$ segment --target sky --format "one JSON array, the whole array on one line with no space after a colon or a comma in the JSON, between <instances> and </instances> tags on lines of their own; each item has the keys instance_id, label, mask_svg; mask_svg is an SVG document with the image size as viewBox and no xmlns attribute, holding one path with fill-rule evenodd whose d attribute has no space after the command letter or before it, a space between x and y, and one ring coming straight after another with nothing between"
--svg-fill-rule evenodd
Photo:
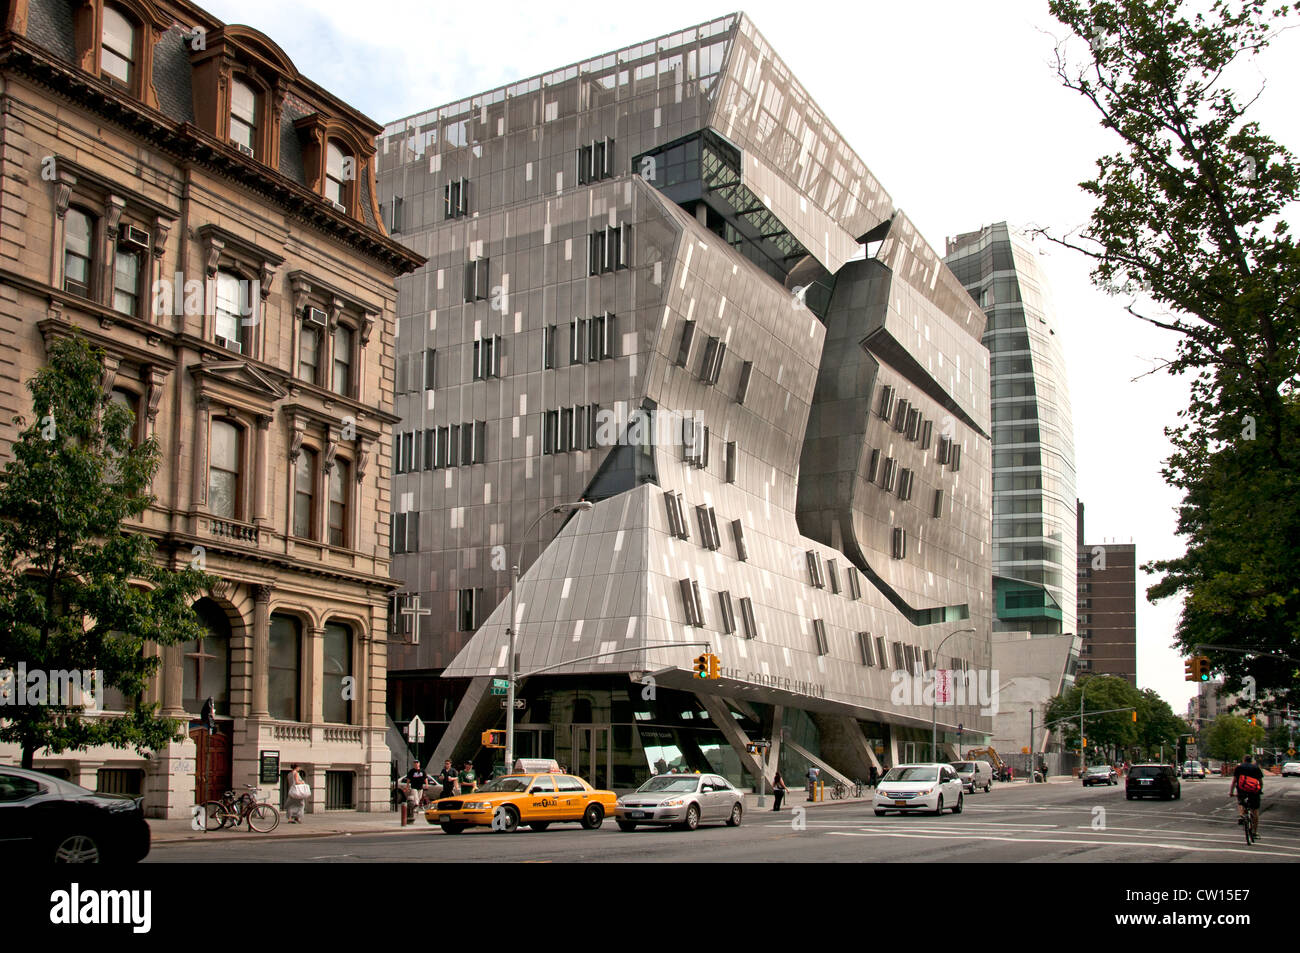
<instances>
[{"instance_id":1,"label":"sky","mask_svg":"<svg viewBox=\"0 0 1300 953\"><path fill-rule=\"evenodd\" d=\"M946 237L1004 220L1018 227L1039 226L1061 235L1087 222L1092 202L1076 185L1093 174L1096 159L1117 147L1085 100L1060 85L1053 68L1053 50L1068 31L1051 17L1046 0L938 0L781 3L755 0L742 7L659 0L651 4L505 2L483 7L409 0L369 0L360 16L352 0L204 0L204 7L227 23L244 23L264 31L283 48L303 74L383 124L502 85L742 9L906 214L941 255ZM1125 313L1130 299L1111 298L1090 285L1088 260L1072 251L1040 242L1040 263L1049 281L1067 362L1074 421L1078 496L1085 504L1087 543L1135 542L1139 562L1180 555L1184 547L1174 532L1179 495L1160 475L1169 446L1162 432L1186 403L1186 384L1157 369L1174 354L1176 338ZM1300 153L1294 103L1300 99L1300 33L1289 32L1237 72L1232 85L1251 94L1263 88L1252 113L1267 134ZM1183 680L1182 657L1172 645L1180 605L1174 599L1151 605L1143 594L1155 578L1139 572L1137 623L1138 687L1156 689L1181 715L1195 689ZM1076 58L1088 51L1074 39Z\"/></svg>"}]
</instances>

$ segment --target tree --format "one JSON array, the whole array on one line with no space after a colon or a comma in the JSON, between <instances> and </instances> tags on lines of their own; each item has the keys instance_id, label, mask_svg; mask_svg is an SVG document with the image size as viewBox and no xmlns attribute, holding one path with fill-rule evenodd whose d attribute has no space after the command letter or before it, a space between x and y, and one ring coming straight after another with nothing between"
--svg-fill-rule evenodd
<instances>
[{"instance_id":1,"label":"tree","mask_svg":"<svg viewBox=\"0 0 1300 953\"><path fill-rule=\"evenodd\" d=\"M136 446L131 439L132 412L110 400L102 388L102 352L75 336L54 341L48 348L48 362L27 384L38 419L22 430L0 479L0 666L9 670L0 739L22 745L22 766L31 768L36 751L47 748L55 754L101 744L119 748L157 749L179 736L176 721L157 716L157 705L137 705L123 715L86 717L86 711L102 702L103 687L115 687L129 698L140 694L161 660L145 655L145 644L169 645L199 637L204 632L191 606L192 598L209 580L192 566L174 572L157 562L154 543L142 533L123 531L122 522L139 518L152 500L148 487L159 464L159 448L153 439ZM25 670L27 684L18 684L18 671ZM101 693L89 699L80 688ZM102 672L99 685L89 673Z\"/></svg>"},{"instance_id":2,"label":"tree","mask_svg":"<svg viewBox=\"0 0 1300 953\"><path fill-rule=\"evenodd\" d=\"M1135 725L1136 741L1147 757L1152 757L1166 747L1177 749L1179 738L1190 731L1187 722L1175 714L1167 702L1154 690L1144 689L1139 692L1139 701L1137 707L1137 721Z\"/></svg>"},{"instance_id":3,"label":"tree","mask_svg":"<svg viewBox=\"0 0 1300 953\"><path fill-rule=\"evenodd\" d=\"M1237 762L1264 738L1264 729L1260 726L1251 724L1244 718L1231 714L1220 714L1203 733L1203 747L1210 758L1227 762Z\"/></svg>"},{"instance_id":4,"label":"tree","mask_svg":"<svg viewBox=\"0 0 1300 953\"><path fill-rule=\"evenodd\" d=\"M1058 46L1056 69L1062 84L1086 98L1119 141L1120 150L1097 161L1097 175L1080 186L1096 200L1088 225L1077 235L1046 237L1091 257L1093 282L1115 294L1133 295L1128 312L1178 336L1167 371L1190 378L1190 404L1166 432L1175 448L1162 473L1184 496L1176 527L1187 543L1185 555L1143 567L1162 576L1146 593L1152 601L1182 594L1184 602L1176 640L1188 654L1217 643L1300 657L1300 482L1300 251L1283 216L1300 196L1300 170L1295 157L1246 117L1257 96L1242 97L1228 85L1242 63L1266 48L1277 34L1272 21L1287 17L1299 4L1284 4L1269 12L1262 0L1215 0L1205 13L1185 14L1182 0L1050 0L1052 14L1088 44L1091 55L1072 63L1065 43ZM1260 692L1296 693L1297 663L1210 650L1205 650L1233 690L1250 674Z\"/></svg>"},{"instance_id":5,"label":"tree","mask_svg":"<svg viewBox=\"0 0 1300 953\"><path fill-rule=\"evenodd\" d=\"M1111 676L1098 675L1080 681L1048 703L1047 722L1059 721L1057 727L1066 748L1079 748L1079 728L1080 694L1084 696L1085 712L1084 727L1088 753L1103 752L1108 763L1117 760L1118 750L1136 743L1137 732L1130 712L1111 710L1138 707L1143 698L1127 680ZM1100 715L1087 713L1099 711L1110 712Z\"/></svg>"}]
</instances>

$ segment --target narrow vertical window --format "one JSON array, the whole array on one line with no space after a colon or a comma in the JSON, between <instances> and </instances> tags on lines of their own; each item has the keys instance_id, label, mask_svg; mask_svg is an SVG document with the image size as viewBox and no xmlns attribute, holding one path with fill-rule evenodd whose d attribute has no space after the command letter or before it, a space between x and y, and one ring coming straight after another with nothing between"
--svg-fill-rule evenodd
<instances>
[{"instance_id":1,"label":"narrow vertical window","mask_svg":"<svg viewBox=\"0 0 1300 953\"><path fill-rule=\"evenodd\" d=\"M304 322L301 327L300 333L298 363L298 377L305 382L312 384L318 383L317 377L320 355L321 334L317 328Z\"/></svg>"},{"instance_id":2,"label":"narrow vertical window","mask_svg":"<svg viewBox=\"0 0 1300 953\"><path fill-rule=\"evenodd\" d=\"M137 249L118 247L114 259L114 275L113 308L120 313L134 317L139 316L139 300L141 265L142 255Z\"/></svg>"},{"instance_id":3,"label":"narrow vertical window","mask_svg":"<svg viewBox=\"0 0 1300 953\"><path fill-rule=\"evenodd\" d=\"M333 363L332 390L340 395L352 396L353 330L341 325L335 329L333 337Z\"/></svg>"},{"instance_id":4,"label":"narrow vertical window","mask_svg":"<svg viewBox=\"0 0 1300 953\"><path fill-rule=\"evenodd\" d=\"M232 272L219 270L216 276L216 302L214 328L215 340L218 345L237 353L246 353L244 334L244 318L251 314L251 290L245 282Z\"/></svg>"},{"instance_id":5,"label":"narrow vertical window","mask_svg":"<svg viewBox=\"0 0 1300 953\"><path fill-rule=\"evenodd\" d=\"M352 632L347 626L332 622L326 624L322 642L323 654L322 693L324 722L350 724L352 720L352 693L349 689L352 673Z\"/></svg>"},{"instance_id":6,"label":"narrow vertical window","mask_svg":"<svg viewBox=\"0 0 1300 953\"><path fill-rule=\"evenodd\" d=\"M348 481L350 466L346 461L336 460L330 473L329 488L329 542L331 546L342 547L347 545Z\"/></svg>"},{"instance_id":7,"label":"narrow vertical window","mask_svg":"<svg viewBox=\"0 0 1300 953\"><path fill-rule=\"evenodd\" d=\"M316 464L317 456L315 452L304 448L300 451L295 470L294 534L303 538L315 538L313 530L314 515Z\"/></svg>"},{"instance_id":8,"label":"narrow vertical window","mask_svg":"<svg viewBox=\"0 0 1300 953\"><path fill-rule=\"evenodd\" d=\"M111 81L130 88L134 77L135 65L136 28L123 14L113 7L105 6L103 10L103 25L101 43L101 73Z\"/></svg>"},{"instance_id":9,"label":"narrow vertical window","mask_svg":"<svg viewBox=\"0 0 1300 953\"><path fill-rule=\"evenodd\" d=\"M345 207L344 197L346 193L347 168L351 161L351 156L347 155L335 140L330 140L327 146L327 158L325 184L325 197L341 208Z\"/></svg>"},{"instance_id":10,"label":"narrow vertical window","mask_svg":"<svg viewBox=\"0 0 1300 953\"><path fill-rule=\"evenodd\" d=\"M258 97L252 86L237 78L231 84L231 106L229 130L230 140L244 153L251 156L255 150L257 123L257 107Z\"/></svg>"},{"instance_id":11,"label":"narrow vertical window","mask_svg":"<svg viewBox=\"0 0 1300 953\"><path fill-rule=\"evenodd\" d=\"M94 223L92 217L82 209L70 206L65 216L64 259L64 290L85 297L90 297L93 271L93 233Z\"/></svg>"}]
</instances>

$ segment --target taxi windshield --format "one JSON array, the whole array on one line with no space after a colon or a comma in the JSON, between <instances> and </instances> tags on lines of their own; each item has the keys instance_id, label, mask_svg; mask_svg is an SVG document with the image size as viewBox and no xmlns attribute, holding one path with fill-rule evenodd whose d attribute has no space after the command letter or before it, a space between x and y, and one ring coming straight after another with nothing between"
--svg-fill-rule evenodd
<instances>
[{"instance_id":1,"label":"taxi windshield","mask_svg":"<svg viewBox=\"0 0 1300 953\"><path fill-rule=\"evenodd\" d=\"M478 788L478 793L500 793L523 792L527 790L532 779L530 776L509 776L490 782Z\"/></svg>"}]
</instances>

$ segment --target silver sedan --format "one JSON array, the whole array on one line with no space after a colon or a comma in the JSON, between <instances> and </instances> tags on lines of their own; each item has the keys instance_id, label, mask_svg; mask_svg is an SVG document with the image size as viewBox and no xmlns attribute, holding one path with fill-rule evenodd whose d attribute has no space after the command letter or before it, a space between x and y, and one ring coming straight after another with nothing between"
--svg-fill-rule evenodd
<instances>
[{"instance_id":1,"label":"silver sedan","mask_svg":"<svg viewBox=\"0 0 1300 953\"><path fill-rule=\"evenodd\" d=\"M725 779L716 775L670 775L654 776L634 792L618 798L615 811L616 825L623 831L633 831L639 825L673 825L685 830L693 830L703 823L725 823L729 826L740 826L743 816L743 796Z\"/></svg>"}]
</instances>

